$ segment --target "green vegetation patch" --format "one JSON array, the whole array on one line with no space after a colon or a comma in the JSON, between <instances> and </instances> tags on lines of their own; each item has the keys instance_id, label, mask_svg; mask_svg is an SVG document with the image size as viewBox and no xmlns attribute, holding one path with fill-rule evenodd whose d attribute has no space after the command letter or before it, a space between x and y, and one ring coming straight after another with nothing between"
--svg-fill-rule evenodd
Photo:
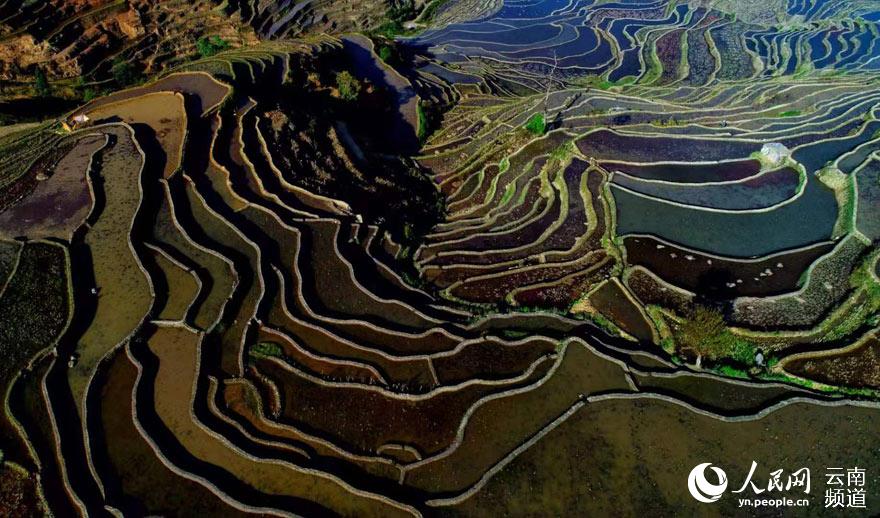
<instances>
[{"instance_id":1,"label":"green vegetation patch","mask_svg":"<svg viewBox=\"0 0 880 518\"><path fill-rule=\"evenodd\" d=\"M505 188L505 190L499 203L499 206L503 206L510 202L514 195L516 191L516 183L509 183Z\"/></svg>"},{"instance_id":2,"label":"green vegetation patch","mask_svg":"<svg viewBox=\"0 0 880 518\"><path fill-rule=\"evenodd\" d=\"M48 97L51 93L51 88L44 70L41 68L37 68L35 72L34 79L34 89L37 96L42 97Z\"/></svg>"},{"instance_id":3,"label":"green vegetation patch","mask_svg":"<svg viewBox=\"0 0 880 518\"><path fill-rule=\"evenodd\" d=\"M559 146L550 152L550 157L557 160L561 162L566 162L574 156L577 150L574 139Z\"/></svg>"},{"instance_id":4,"label":"green vegetation patch","mask_svg":"<svg viewBox=\"0 0 880 518\"><path fill-rule=\"evenodd\" d=\"M118 85L123 87L133 85L139 83L144 79L142 71L135 65L131 62L126 60L120 56L114 59L111 69L111 73L115 81Z\"/></svg>"},{"instance_id":5,"label":"green vegetation patch","mask_svg":"<svg viewBox=\"0 0 880 518\"><path fill-rule=\"evenodd\" d=\"M782 112L778 114L778 117L794 117L799 116L802 114L801 110L793 109L794 110L790 110Z\"/></svg>"},{"instance_id":6,"label":"green vegetation patch","mask_svg":"<svg viewBox=\"0 0 880 518\"><path fill-rule=\"evenodd\" d=\"M387 63L392 58L393 54L392 48L386 45L384 45L378 48L378 55L382 61Z\"/></svg>"},{"instance_id":7,"label":"green vegetation patch","mask_svg":"<svg viewBox=\"0 0 880 518\"><path fill-rule=\"evenodd\" d=\"M729 359L743 365L753 365L757 349L753 344L734 335L727 327L722 314L718 309L698 305L679 327L674 337L679 349L684 352L690 352L701 358L715 361Z\"/></svg>"},{"instance_id":8,"label":"green vegetation patch","mask_svg":"<svg viewBox=\"0 0 880 518\"><path fill-rule=\"evenodd\" d=\"M418 123L417 136L420 142L424 142L427 137L428 133L428 124L426 115L421 103L418 103L416 107L417 114L418 118Z\"/></svg>"},{"instance_id":9,"label":"green vegetation patch","mask_svg":"<svg viewBox=\"0 0 880 518\"><path fill-rule=\"evenodd\" d=\"M848 337L856 333L862 326L875 320L880 312L880 286L873 274L873 270L878 259L878 252L869 255L859 267L855 269L850 277L850 285L853 289L862 291L863 295L860 303L856 305L847 316L825 332L820 341L825 342L831 342Z\"/></svg>"},{"instance_id":10,"label":"green vegetation patch","mask_svg":"<svg viewBox=\"0 0 880 518\"><path fill-rule=\"evenodd\" d=\"M386 12L386 21L373 31L374 34L393 40L397 36L413 34L415 30L405 28L404 23L415 18L416 14L415 6L413 0L406 0L396 5L391 6Z\"/></svg>"},{"instance_id":11,"label":"green vegetation patch","mask_svg":"<svg viewBox=\"0 0 880 518\"><path fill-rule=\"evenodd\" d=\"M587 318L603 330L614 336L622 336L623 334L621 329L616 324L600 313L596 312L587 316Z\"/></svg>"},{"instance_id":12,"label":"green vegetation patch","mask_svg":"<svg viewBox=\"0 0 880 518\"><path fill-rule=\"evenodd\" d=\"M750 378L749 374L744 370L728 365L722 365L717 368L718 372L723 375L728 377L739 378Z\"/></svg>"},{"instance_id":13,"label":"green vegetation patch","mask_svg":"<svg viewBox=\"0 0 880 518\"><path fill-rule=\"evenodd\" d=\"M255 358L284 357L281 346L273 342L259 342L251 347L249 350L249 355Z\"/></svg>"},{"instance_id":14,"label":"green vegetation patch","mask_svg":"<svg viewBox=\"0 0 880 518\"><path fill-rule=\"evenodd\" d=\"M527 121L524 127L526 130L535 135L538 136L544 135L546 131L546 124L544 115L541 113L536 113Z\"/></svg>"},{"instance_id":15,"label":"green vegetation patch","mask_svg":"<svg viewBox=\"0 0 880 518\"><path fill-rule=\"evenodd\" d=\"M341 99L348 101L354 101L358 99L362 87L359 81L348 71L341 71L336 74L336 85Z\"/></svg>"},{"instance_id":16,"label":"green vegetation patch","mask_svg":"<svg viewBox=\"0 0 880 518\"><path fill-rule=\"evenodd\" d=\"M608 90L615 87L620 87L634 84L638 79L634 76L627 76L615 81L611 81L598 75L587 75L576 78L572 82L579 86L596 88L602 90Z\"/></svg>"},{"instance_id":17,"label":"green vegetation patch","mask_svg":"<svg viewBox=\"0 0 880 518\"><path fill-rule=\"evenodd\" d=\"M196 43L197 50L201 57L209 57L230 48L231 44L217 35L201 37Z\"/></svg>"}]
</instances>

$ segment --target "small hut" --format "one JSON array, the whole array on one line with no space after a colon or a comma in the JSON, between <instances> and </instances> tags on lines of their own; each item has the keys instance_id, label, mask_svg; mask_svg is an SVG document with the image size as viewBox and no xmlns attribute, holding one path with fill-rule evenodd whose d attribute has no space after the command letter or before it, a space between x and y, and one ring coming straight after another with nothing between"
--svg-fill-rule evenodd
<instances>
[{"instance_id":1,"label":"small hut","mask_svg":"<svg viewBox=\"0 0 880 518\"><path fill-rule=\"evenodd\" d=\"M78 127L82 127L88 124L91 120L86 114L82 113L74 116L71 120L71 127L76 130Z\"/></svg>"},{"instance_id":2,"label":"small hut","mask_svg":"<svg viewBox=\"0 0 880 518\"><path fill-rule=\"evenodd\" d=\"M86 114L81 113L61 122L61 126L66 132L70 132L74 130L82 128L88 125L91 120Z\"/></svg>"}]
</instances>

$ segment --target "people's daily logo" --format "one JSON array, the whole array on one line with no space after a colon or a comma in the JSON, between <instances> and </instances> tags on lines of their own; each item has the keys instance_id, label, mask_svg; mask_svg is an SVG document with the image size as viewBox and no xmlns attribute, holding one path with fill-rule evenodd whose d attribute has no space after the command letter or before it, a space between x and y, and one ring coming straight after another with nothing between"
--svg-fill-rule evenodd
<instances>
[{"instance_id":1,"label":"people's daily logo","mask_svg":"<svg viewBox=\"0 0 880 518\"><path fill-rule=\"evenodd\" d=\"M770 471L766 479L757 474L758 462L752 461L748 472L739 488L730 491L736 498L737 506L754 508L763 507L810 507L810 496L813 485L810 468L804 467L789 471L780 468ZM824 508L846 508L867 509L866 469L855 467L847 469L839 467L829 467L825 469ZM727 474L722 468L707 462L696 465L690 472L687 479L687 488L693 498L699 502L709 504L716 502L725 494L729 482Z\"/></svg>"},{"instance_id":2,"label":"people's daily logo","mask_svg":"<svg viewBox=\"0 0 880 518\"><path fill-rule=\"evenodd\" d=\"M726 489L728 484L727 475L721 468L713 466L711 463L703 463L694 467L691 471L688 478L688 488L691 495L697 500L704 503L711 503L720 499ZM707 470L711 470L717 479L717 483L710 482L707 478Z\"/></svg>"}]
</instances>

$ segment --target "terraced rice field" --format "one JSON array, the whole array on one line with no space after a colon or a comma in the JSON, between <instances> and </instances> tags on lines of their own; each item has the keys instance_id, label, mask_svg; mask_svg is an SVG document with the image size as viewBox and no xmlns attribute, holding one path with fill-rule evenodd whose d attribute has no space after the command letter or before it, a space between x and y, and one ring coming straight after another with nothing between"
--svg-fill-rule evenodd
<instances>
[{"instance_id":1,"label":"terraced rice field","mask_svg":"<svg viewBox=\"0 0 880 518\"><path fill-rule=\"evenodd\" d=\"M0 131L0 309L2 482L22 493L16 504L0 502L0 515L413 516L685 515L707 512L685 489L689 470L703 461L725 466L732 481L743 478L753 457L763 470L809 466L818 475L827 467L856 465L868 470L867 510L880 506L880 361L880 121L878 7L872 1L810 0L747 2L452 0L415 5L396 38L375 22L398 22L400 6L374 2L225 2L198 15L239 29L234 48L171 60L157 49L155 75L143 84L101 95L56 119ZM62 47L90 17L123 8L111 2L59 11L67 23L0 2L0 22ZM743 513L729 494L711 512ZM821 515L821 498L793 515Z\"/></svg>"}]
</instances>

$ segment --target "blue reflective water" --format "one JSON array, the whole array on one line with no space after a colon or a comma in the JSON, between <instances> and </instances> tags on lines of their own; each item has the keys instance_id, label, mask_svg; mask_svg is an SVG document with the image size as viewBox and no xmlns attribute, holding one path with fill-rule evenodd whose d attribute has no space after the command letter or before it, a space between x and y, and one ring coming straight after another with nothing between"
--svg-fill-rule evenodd
<instances>
[{"instance_id":1,"label":"blue reflective water","mask_svg":"<svg viewBox=\"0 0 880 518\"><path fill-rule=\"evenodd\" d=\"M818 69L874 70L880 67L870 59L880 49L875 41L880 33L880 2L853 2L849 0L787 0L785 5L792 23L762 25L741 20L732 14L667 0L621 0L610 2L591 0L505 0L493 13L475 13L474 19L430 30L417 37L402 40L407 44L427 50L436 55L447 54L452 62L463 62L471 58L485 58L508 64L536 63L567 68L569 73L606 73L609 80L616 81L628 76L641 77L654 57L656 36L678 29L705 30L711 39L719 26L729 25L742 36L742 45L732 46L729 41L712 41L727 61L731 60L730 52L740 52L745 59L759 67L753 74L768 76L795 73L806 62ZM658 56L664 69L675 69L678 65L674 53ZM739 61L737 72L717 74L721 78L751 75ZM711 79L714 75L703 72L688 80ZM711 63L699 63L704 70L715 68ZM455 8L454 0L446 8Z\"/></svg>"}]
</instances>

